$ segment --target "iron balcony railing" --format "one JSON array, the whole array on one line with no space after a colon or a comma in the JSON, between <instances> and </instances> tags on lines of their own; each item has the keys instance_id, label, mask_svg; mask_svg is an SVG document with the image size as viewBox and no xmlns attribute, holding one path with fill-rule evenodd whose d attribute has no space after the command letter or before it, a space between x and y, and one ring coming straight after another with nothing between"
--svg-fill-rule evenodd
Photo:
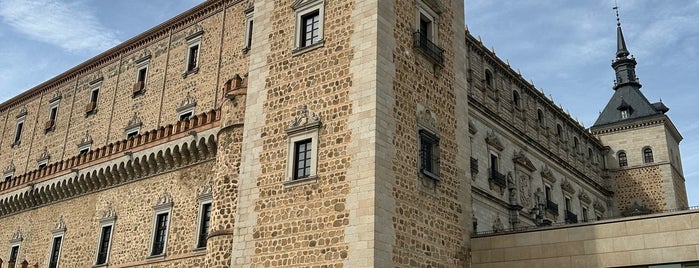
<instances>
[{"instance_id":1,"label":"iron balcony railing","mask_svg":"<svg viewBox=\"0 0 699 268\"><path fill-rule=\"evenodd\" d=\"M547 200L546 205L546 210L555 215L558 215L559 213L558 208L558 204L550 200Z\"/></svg>"},{"instance_id":2,"label":"iron balcony railing","mask_svg":"<svg viewBox=\"0 0 699 268\"><path fill-rule=\"evenodd\" d=\"M566 223L577 223L578 221L577 215L568 210L566 210L565 213L565 219Z\"/></svg>"},{"instance_id":3,"label":"iron balcony railing","mask_svg":"<svg viewBox=\"0 0 699 268\"><path fill-rule=\"evenodd\" d=\"M414 46L420 49L435 62L441 66L444 65L444 49L438 46L428 37L426 33L423 33L419 31L415 31L413 35L414 39Z\"/></svg>"},{"instance_id":4,"label":"iron balcony railing","mask_svg":"<svg viewBox=\"0 0 699 268\"><path fill-rule=\"evenodd\" d=\"M507 180L505 176L505 175L502 174L495 170L491 170L490 175L490 180L497 185L503 188L505 188L507 185Z\"/></svg>"}]
</instances>

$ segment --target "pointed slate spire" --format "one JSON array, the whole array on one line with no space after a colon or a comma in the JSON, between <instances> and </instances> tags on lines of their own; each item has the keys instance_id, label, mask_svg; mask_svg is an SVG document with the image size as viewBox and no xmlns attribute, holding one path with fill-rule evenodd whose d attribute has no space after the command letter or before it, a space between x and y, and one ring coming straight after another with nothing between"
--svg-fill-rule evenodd
<instances>
[{"instance_id":1,"label":"pointed slate spire","mask_svg":"<svg viewBox=\"0 0 699 268\"><path fill-rule=\"evenodd\" d=\"M617 54L616 52L617 58L624 58L630 55L626 45L621 26L619 14L618 10L618 6L615 6L614 9L616 11L617 21Z\"/></svg>"}]
</instances>

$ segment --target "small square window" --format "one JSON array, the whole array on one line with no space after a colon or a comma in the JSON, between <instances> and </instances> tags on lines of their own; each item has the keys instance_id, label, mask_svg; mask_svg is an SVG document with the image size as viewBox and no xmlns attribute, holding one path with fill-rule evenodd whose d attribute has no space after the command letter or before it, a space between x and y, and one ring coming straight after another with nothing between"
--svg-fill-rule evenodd
<instances>
[{"instance_id":1,"label":"small square window","mask_svg":"<svg viewBox=\"0 0 699 268\"><path fill-rule=\"evenodd\" d=\"M426 130L422 129L419 131L420 139L420 169L421 173L432 179L436 180L440 180L439 173L439 138L434 134Z\"/></svg>"},{"instance_id":2,"label":"small square window","mask_svg":"<svg viewBox=\"0 0 699 268\"><path fill-rule=\"evenodd\" d=\"M323 42L324 10L325 0L310 0L308 1L299 1L292 7L296 13L296 23L294 52L303 50L314 47L322 46Z\"/></svg>"}]
</instances>

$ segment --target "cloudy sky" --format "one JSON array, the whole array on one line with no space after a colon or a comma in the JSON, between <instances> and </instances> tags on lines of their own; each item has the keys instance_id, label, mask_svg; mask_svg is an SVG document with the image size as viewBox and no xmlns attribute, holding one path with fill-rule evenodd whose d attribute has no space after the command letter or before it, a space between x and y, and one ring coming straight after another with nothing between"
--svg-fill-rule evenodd
<instances>
[{"instance_id":1,"label":"cloudy sky","mask_svg":"<svg viewBox=\"0 0 699 268\"><path fill-rule=\"evenodd\" d=\"M591 125L612 94L613 73L610 64L615 52L615 16L612 8L614 0L514 0L504 1L482 0L466 0L466 20L471 33L481 37L487 47L493 47L499 57L506 59L527 78L531 80L587 127ZM198 4L203 0L125 0L111 1L67 0L0 0L0 64L6 68L0 68L0 103L4 101ZM696 108L699 98L695 79L699 72L699 0L619 0L623 27L628 47L638 60L637 73L643 85L642 91L651 102L661 99L670 109L669 115L685 138L681 146L690 205L699 205L699 121L693 118L699 115Z\"/></svg>"},{"instance_id":2,"label":"cloudy sky","mask_svg":"<svg viewBox=\"0 0 699 268\"><path fill-rule=\"evenodd\" d=\"M482 0L466 0L466 21L472 35L480 36L487 47L493 47L500 58L508 59L513 68L520 69L525 78L533 80L536 87L543 90L587 127L591 126L613 93L614 74L610 65L616 51L616 18L613 10L614 0L516 0L504 1ZM699 0L618 0L623 31L628 48L638 61L637 74L643 86L641 90L651 102L662 100L670 109L668 115L684 137L681 147L682 157L690 205L699 206L699 124L697 108L699 101L699 84L695 80L699 74Z\"/></svg>"}]
</instances>

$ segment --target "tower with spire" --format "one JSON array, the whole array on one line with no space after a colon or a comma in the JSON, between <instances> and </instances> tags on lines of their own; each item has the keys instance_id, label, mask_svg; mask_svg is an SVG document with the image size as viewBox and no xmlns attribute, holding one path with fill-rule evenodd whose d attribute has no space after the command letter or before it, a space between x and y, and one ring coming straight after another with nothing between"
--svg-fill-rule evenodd
<instances>
[{"instance_id":1,"label":"tower with spire","mask_svg":"<svg viewBox=\"0 0 699 268\"><path fill-rule=\"evenodd\" d=\"M666 113L670 110L662 101L651 103L640 90L642 86L635 72L636 60L629 52L624 37L619 16L618 7L614 7L617 17L617 47L616 56L611 65L615 72L614 93L590 130L604 144L608 146L606 161L610 185L616 193L616 210L623 215L630 215L678 209L685 209L688 205L679 147L682 137Z\"/></svg>"}]
</instances>

